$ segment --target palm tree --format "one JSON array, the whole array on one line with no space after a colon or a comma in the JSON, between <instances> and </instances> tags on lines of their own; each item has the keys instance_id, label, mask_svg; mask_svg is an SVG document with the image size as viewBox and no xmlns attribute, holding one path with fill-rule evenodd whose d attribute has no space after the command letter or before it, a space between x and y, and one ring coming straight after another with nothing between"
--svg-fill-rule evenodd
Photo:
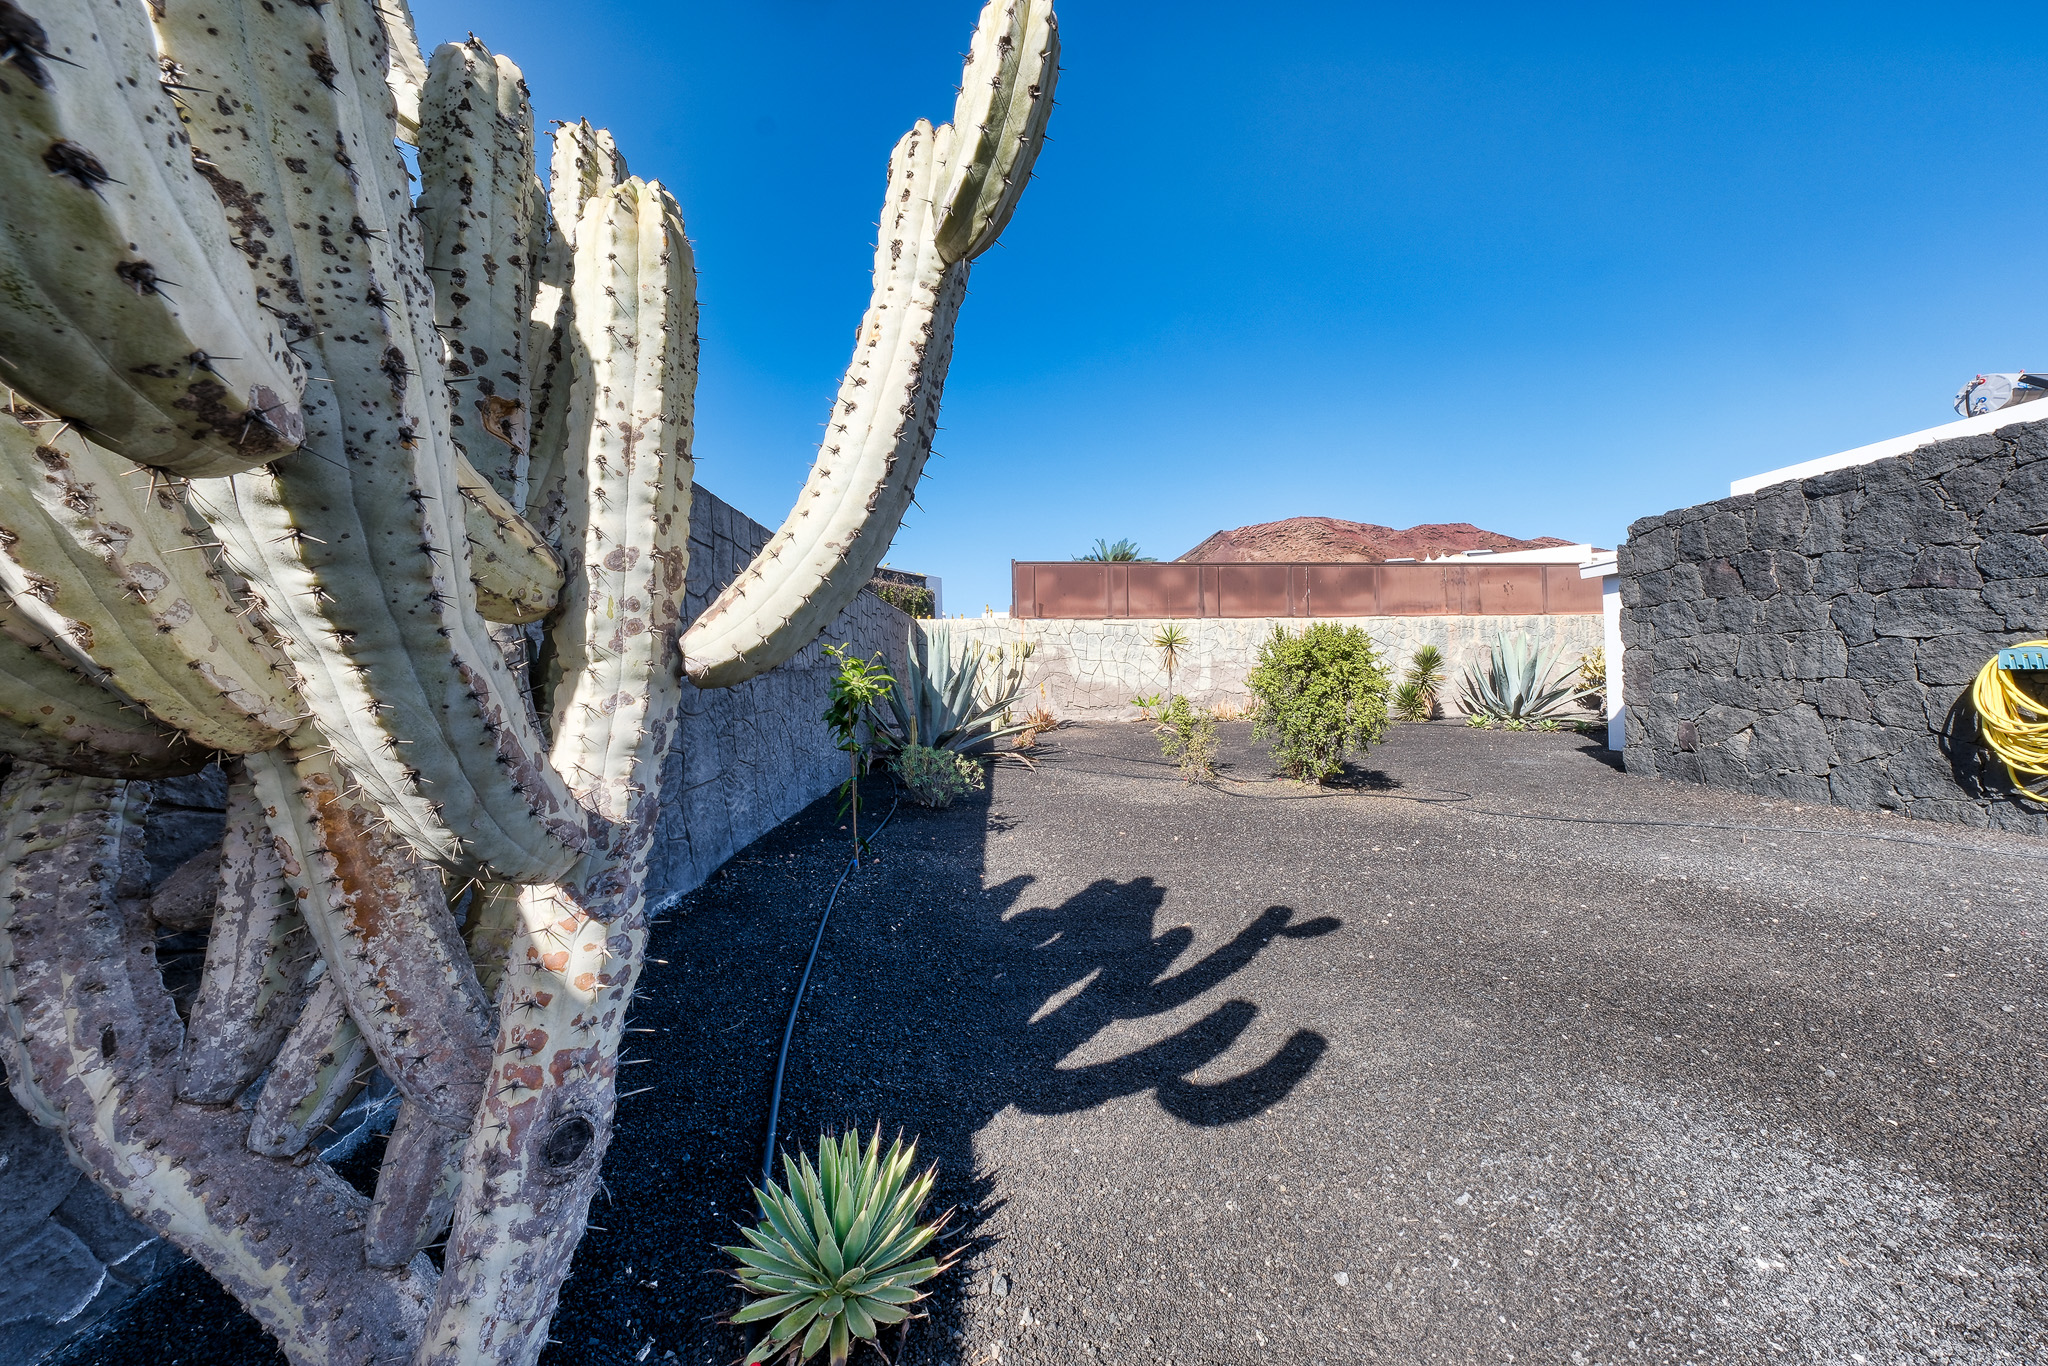
<instances>
[{"instance_id":1,"label":"palm tree","mask_svg":"<svg viewBox=\"0 0 2048 1366\"><path fill-rule=\"evenodd\" d=\"M1113 544L1099 537L1094 548L1075 558L1080 561L1099 562L1156 562L1156 557L1141 555L1135 542L1127 538L1120 539Z\"/></svg>"}]
</instances>

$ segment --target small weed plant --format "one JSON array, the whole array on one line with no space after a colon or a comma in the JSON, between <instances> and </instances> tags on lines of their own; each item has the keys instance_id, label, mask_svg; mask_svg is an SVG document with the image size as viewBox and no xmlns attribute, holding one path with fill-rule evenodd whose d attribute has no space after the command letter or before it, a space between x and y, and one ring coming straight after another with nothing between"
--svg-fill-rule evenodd
<instances>
[{"instance_id":1,"label":"small weed plant","mask_svg":"<svg viewBox=\"0 0 2048 1366\"><path fill-rule=\"evenodd\" d=\"M882 670L880 655L868 660L848 654L849 646L827 645L824 652L839 665L831 684L823 719L834 734L838 749L850 754L850 776L841 787L842 811L851 810L855 860L860 854L858 781L863 770L868 746L860 737L861 724L894 684L894 679ZM869 724L869 743L874 729Z\"/></svg>"},{"instance_id":2,"label":"small weed plant","mask_svg":"<svg viewBox=\"0 0 2048 1366\"><path fill-rule=\"evenodd\" d=\"M1359 753L1383 739L1388 721L1389 677L1370 636L1360 627L1314 622L1297 635L1280 626L1260 650L1258 662L1246 683L1260 703L1253 737L1273 740L1272 755L1283 774L1307 782L1323 782L1340 772L1346 753Z\"/></svg>"},{"instance_id":3,"label":"small weed plant","mask_svg":"<svg viewBox=\"0 0 2048 1366\"><path fill-rule=\"evenodd\" d=\"M1214 761L1217 747L1216 722L1211 713L1193 708L1184 696L1175 696L1161 712L1157 729L1164 757L1177 762L1182 778L1191 783L1209 783L1215 780Z\"/></svg>"},{"instance_id":4,"label":"small weed plant","mask_svg":"<svg viewBox=\"0 0 2048 1366\"><path fill-rule=\"evenodd\" d=\"M1137 695L1128 700L1131 705L1139 709L1141 720L1155 723L1159 718L1158 713L1163 709L1166 700L1164 694Z\"/></svg>"},{"instance_id":5,"label":"small weed plant","mask_svg":"<svg viewBox=\"0 0 2048 1366\"><path fill-rule=\"evenodd\" d=\"M733 1317L734 1324L773 1323L745 1360L751 1366L776 1358L803 1363L825 1350L832 1366L843 1366L858 1339L878 1343L881 1326L903 1322L923 1296L915 1289L952 1265L925 1254L947 1220L924 1222L918 1218L936 1179L934 1166L912 1178L916 1149L897 1139L885 1153L879 1147L879 1128L863 1149L856 1133L822 1136L816 1166L807 1155L783 1159L784 1181L755 1191L762 1222L740 1231L746 1243L723 1249L741 1263L734 1275L745 1291L757 1298Z\"/></svg>"},{"instance_id":6,"label":"small weed plant","mask_svg":"<svg viewBox=\"0 0 2048 1366\"><path fill-rule=\"evenodd\" d=\"M954 751L912 744L898 752L890 764L915 804L934 809L950 806L956 798L985 787L980 763Z\"/></svg>"}]
</instances>

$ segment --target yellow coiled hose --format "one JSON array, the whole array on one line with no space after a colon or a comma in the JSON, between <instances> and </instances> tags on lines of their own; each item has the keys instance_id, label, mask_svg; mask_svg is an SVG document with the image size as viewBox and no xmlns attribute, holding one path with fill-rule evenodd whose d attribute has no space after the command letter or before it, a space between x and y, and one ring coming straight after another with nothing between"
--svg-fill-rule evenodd
<instances>
[{"instance_id":1,"label":"yellow coiled hose","mask_svg":"<svg viewBox=\"0 0 2048 1366\"><path fill-rule=\"evenodd\" d=\"M2034 800L2048 805L2048 793L2030 787L2027 780L2048 777L2048 704L2022 690L2013 671L2002 670L1995 655L1980 671L1972 686L1972 698L1978 713L1982 739L2003 762L2015 787ZM2048 639L2024 642L2022 647L2048 647Z\"/></svg>"}]
</instances>

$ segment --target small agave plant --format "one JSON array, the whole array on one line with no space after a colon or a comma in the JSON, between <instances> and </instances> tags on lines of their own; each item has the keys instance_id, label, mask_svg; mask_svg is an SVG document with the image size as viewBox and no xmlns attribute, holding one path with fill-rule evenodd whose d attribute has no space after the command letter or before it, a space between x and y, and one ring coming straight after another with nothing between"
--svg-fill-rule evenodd
<instances>
[{"instance_id":1,"label":"small agave plant","mask_svg":"<svg viewBox=\"0 0 2048 1366\"><path fill-rule=\"evenodd\" d=\"M761 1297L734 1316L735 1325L775 1321L745 1360L752 1366L784 1353L786 1361L807 1361L825 1348L832 1366L845 1364L856 1339L877 1340L882 1326L904 1321L922 1296L914 1289L952 1265L920 1253L935 1239L951 1214L926 1224L917 1218L934 1184L935 1166L911 1178L917 1150L896 1139L885 1154L879 1146L879 1126L863 1150L856 1133L821 1136L818 1162L784 1155L785 1188L771 1180L755 1193L764 1221L741 1231L747 1245L724 1248L742 1264L735 1277L747 1292Z\"/></svg>"},{"instance_id":2,"label":"small agave plant","mask_svg":"<svg viewBox=\"0 0 2048 1366\"><path fill-rule=\"evenodd\" d=\"M1510 729L1522 729L1546 720L1557 722L1582 717L1581 702L1586 694L1574 687L1575 672L1558 670L1559 651L1540 652L1525 635L1500 636L1485 659L1468 668L1461 681L1460 704L1469 717L1483 722L1498 722Z\"/></svg>"}]
</instances>

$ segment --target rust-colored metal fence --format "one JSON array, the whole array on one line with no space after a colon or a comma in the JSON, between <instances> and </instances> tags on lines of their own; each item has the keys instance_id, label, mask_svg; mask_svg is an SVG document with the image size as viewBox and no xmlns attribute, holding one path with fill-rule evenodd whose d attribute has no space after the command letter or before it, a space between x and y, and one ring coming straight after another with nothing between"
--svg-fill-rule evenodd
<instances>
[{"instance_id":1,"label":"rust-colored metal fence","mask_svg":"<svg viewBox=\"0 0 2048 1366\"><path fill-rule=\"evenodd\" d=\"M1012 562L1014 618L1207 618L1593 614L1601 612L1600 580L1582 578L1576 564L1252 563Z\"/></svg>"}]
</instances>

